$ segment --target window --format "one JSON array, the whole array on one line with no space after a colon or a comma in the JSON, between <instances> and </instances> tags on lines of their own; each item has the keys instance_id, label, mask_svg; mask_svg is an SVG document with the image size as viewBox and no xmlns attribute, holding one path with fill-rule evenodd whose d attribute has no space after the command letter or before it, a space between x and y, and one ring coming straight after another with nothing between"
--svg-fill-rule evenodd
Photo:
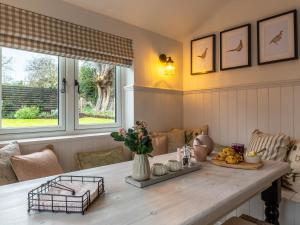
<instances>
[{"instance_id":1,"label":"window","mask_svg":"<svg viewBox=\"0 0 300 225\"><path fill-rule=\"evenodd\" d=\"M0 122L0 134L49 131L64 131L70 133L82 130L119 127L121 123L120 77L118 74L121 67L95 62L71 59L50 55L8 48L0 47L0 91L1 99Z\"/></svg>"},{"instance_id":2,"label":"window","mask_svg":"<svg viewBox=\"0 0 300 225\"><path fill-rule=\"evenodd\" d=\"M110 124L115 124L118 122L116 112L117 103L116 102L116 97L118 93L116 91L116 85L117 81L116 77L117 67L109 64L103 64L95 62L87 61L83 61L79 60L77 64L76 80L78 81L78 86L76 92L75 98L77 111L76 120L76 127L80 129L81 128L97 127L102 126L106 126Z\"/></svg>"}]
</instances>

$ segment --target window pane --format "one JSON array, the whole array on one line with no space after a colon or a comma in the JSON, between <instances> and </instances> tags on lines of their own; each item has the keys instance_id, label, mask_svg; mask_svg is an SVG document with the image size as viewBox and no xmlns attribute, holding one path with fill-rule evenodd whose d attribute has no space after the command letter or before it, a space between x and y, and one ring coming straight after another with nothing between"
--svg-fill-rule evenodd
<instances>
[{"instance_id":1,"label":"window pane","mask_svg":"<svg viewBox=\"0 0 300 225\"><path fill-rule=\"evenodd\" d=\"M2 103L1 114L2 118L1 123L2 128L36 127L53 126L59 126L58 112L59 108L58 103L58 65L59 61L57 56L54 56L7 48L0 48L2 52L1 63L1 75L2 80L1 85Z\"/></svg>"},{"instance_id":2,"label":"window pane","mask_svg":"<svg viewBox=\"0 0 300 225\"><path fill-rule=\"evenodd\" d=\"M93 62L87 61L79 61L79 70L78 78L80 85L80 89L78 97L79 125L92 125L111 124L116 122L115 96L116 70L115 66Z\"/></svg>"}]
</instances>

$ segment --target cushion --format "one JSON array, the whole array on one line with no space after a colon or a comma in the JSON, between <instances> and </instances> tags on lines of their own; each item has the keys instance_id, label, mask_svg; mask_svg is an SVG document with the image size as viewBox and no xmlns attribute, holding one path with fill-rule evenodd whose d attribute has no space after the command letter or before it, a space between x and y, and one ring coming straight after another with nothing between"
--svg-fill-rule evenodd
<instances>
[{"instance_id":1,"label":"cushion","mask_svg":"<svg viewBox=\"0 0 300 225\"><path fill-rule=\"evenodd\" d=\"M10 143L2 148L0 150L0 185L3 185L17 182L18 181L16 176L11 166L10 160L11 156L18 155L22 154L20 153L19 144L15 141L11 143Z\"/></svg>"},{"instance_id":2,"label":"cushion","mask_svg":"<svg viewBox=\"0 0 300 225\"><path fill-rule=\"evenodd\" d=\"M55 154L50 148L46 148L40 152L37 152L25 155L19 155L11 157L11 163L14 171L19 181L24 181L43 177L50 176L58 174L63 173L63 170L59 163L57 158Z\"/></svg>"},{"instance_id":3,"label":"cushion","mask_svg":"<svg viewBox=\"0 0 300 225\"><path fill-rule=\"evenodd\" d=\"M193 134L193 138L190 140L188 144L191 146L193 146L194 140L199 134L203 134L208 135L208 125L205 125L205 126L198 128L186 128L185 131L185 135L187 136L192 133Z\"/></svg>"},{"instance_id":4,"label":"cushion","mask_svg":"<svg viewBox=\"0 0 300 225\"><path fill-rule=\"evenodd\" d=\"M286 158L287 153L289 146L290 141L290 137L284 134L280 134L274 135L264 133L258 130L254 130L251 137L247 150L248 151L253 151L260 152L259 154L261 155L263 160L269 160L284 161Z\"/></svg>"},{"instance_id":5,"label":"cushion","mask_svg":"<svg viewBox=\"0 0 300 225\"><path fill-rule=\"evenodd\" d=\"M185 131L180 129L175 129L177 130L172 130L166 133L167 134L168 142L168 153L172 152L176 152L178 147L179 149L185 145Z\"/></svg>"},{"instance_id":6,"label":"cushion","mask_svg":"<svg viewBox=\"0 0 300 225\"><path fill-rule=\"evenodd\" d=\"M193 132L195 136L199 135L200 134L208 135L208 125L205 125L205 126L198 128L187 128L184 130L188 133L189 133Z\"/></svg>"},{"instance_id":7,"label":"cushion","mask_svg":"<svg viewBox=\"0 0 300 225\"><path fill-rule=\"evenodd\" d=\"M153 156L164 154L167 154L168 152L168 140L167 135L155 135L157 136L152 136L152 140L153 150L151 154Z\"/></svg>"},{"instance_id":8,"label":"cushion","mask_svg":"<svg viewBox=\"0 0 300 225\"><path fill-rule=\"evenodd\" d=\"M108 165L116 163L125 162L124 157L123 150L122 146L113 149L107 150L102 150L90 152L82 152L76 153L75 157L78 165L79 169L85 169L102 166Z\"/></svg>"}]
</instances>

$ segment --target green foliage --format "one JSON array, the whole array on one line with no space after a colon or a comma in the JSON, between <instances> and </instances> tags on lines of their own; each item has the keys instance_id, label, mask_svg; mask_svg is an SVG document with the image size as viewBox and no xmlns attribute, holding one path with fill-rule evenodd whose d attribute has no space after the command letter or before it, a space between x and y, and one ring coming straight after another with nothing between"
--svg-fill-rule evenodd
<instances>
[{"instance_id":1,"label":"green foliage","mask_svg":"<svg viewBox=\"0 0 300 225\"><path fill-rule=\"evenodd\" d=\"M86 106L82 109L82 113L83 113L88 116L94 117L96 116L106 118L114 118L115 116L113 111L107 111L99 112L95 110L95 109L90 106Z\"/></svg>"},{"instance_id":2,"label":"green foliage","mask_svg":"<svg viewBox=\"0 0 300 225\"><path fill-rule=\"evenodd\" d=\"M28 106L23 106L22 108L17 111L16 110L15 117L15 118L20 119L33 119L38 118L40 113L40 109L36 106L26 107Z\"/></svg>"},{"instance_id":3,"label":"green foliage","mask_svg":"<svg viewBox=\"0 0 300 225\"><path fill-rule=\"evenodd\" d=\"M80 67L80 74L79 78L80 86L80 96L84 98L85 98L86 101L90 101L91 103L95 105L97 100L97 96L96 77L96 71L97 71L96 67L94 63L90 63L86 62Z\"/></svg>"},{"instance_id":4,"label":"green foliage","mask_svg":"<svg viewBox=\"0 0 300 225\"><path fill-rule=\"evenodd\" d=\"M111 133L111 137L116 141L124 142L125 146L129 148L131 151L136 153L137 154L148 154L152 152L153 151L152 140L150 136L145 123L141 121L137 121L136 124L133 128L129 128L127 132L123 129L120 129L119 132L113 132Z\"/></svg>"},{"instance_id":5,"label":"green foliage","mask_svg":"<svg viewBox=\"0 0 300 225\"><path fill-rule=\"evenodd\" d=\"M40 113L38 117L42 119L54 119L58 118L58 110L51 110L51 112L40 112Z\"/></svg>"}]
</instances>

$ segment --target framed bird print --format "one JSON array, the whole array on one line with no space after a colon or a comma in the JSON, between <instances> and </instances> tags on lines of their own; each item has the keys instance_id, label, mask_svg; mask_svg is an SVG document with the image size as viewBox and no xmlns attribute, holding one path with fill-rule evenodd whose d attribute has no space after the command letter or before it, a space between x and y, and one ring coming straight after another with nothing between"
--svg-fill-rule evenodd
<instances>
[{"instance_id":1,"label":"framed bird print","mask_svg":"<svg viewBox=\"0 0 300 225\"><path fill-rule=\"evenodd\" d=\"M296 9L291 11L263 19L257 22L257 31L258 53L258 65L272 63L290 60L297 59L298 57L298 53L297 26L297 13Z\"/></svg>"},{"instance_id":2,"label":"framed bird print","mask_svg":"<svg viewBox=\"0 0 300 225\"><path fill-rule=\"evenodd\" d=\"M230 29L220 32L220 69L223 70L234 69L244 67L251 66L251 27L250 23L245 25L241 26Z\"/></svg>"},{"instance_id":3,"label":"framed bird print","mask_svg":"<svg viewBox=\"0 0 300 225\"><path fill-rule=\"evenodd\" d=\"M215 72L215 40L216 38L214 33L213 35L211 35L195 39L191 41L191 74L194 75L206 74L207 73Z\"/></svg>"}]
</instances>

